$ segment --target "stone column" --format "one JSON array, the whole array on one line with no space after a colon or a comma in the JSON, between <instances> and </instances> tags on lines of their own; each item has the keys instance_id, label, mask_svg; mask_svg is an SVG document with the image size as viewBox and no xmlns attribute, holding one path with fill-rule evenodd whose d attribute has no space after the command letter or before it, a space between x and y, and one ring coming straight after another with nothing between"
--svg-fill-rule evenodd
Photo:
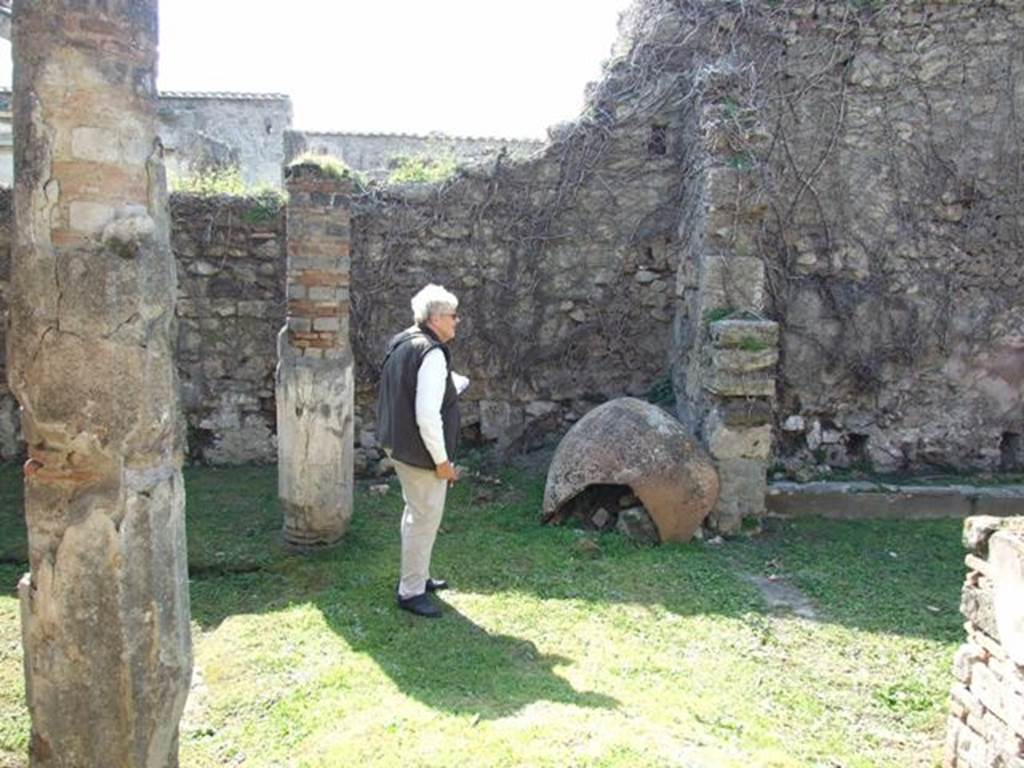
<instances>
[{"instance_id":1,"label":"stone column","mask_svg":"<svg viewBox=\"0 0 1024 768\"><path fill-rule=\"evenodd\" d=\"M100 3L77 0L19 0L14 7L15 242L12 257L8 353L10 386L20 402L29 458L25 466L25 502L31 572L19 584L28 706L32 722L30 760L36 768L112 768L177 766L177 726L187 697L191 668L188 588L181 467L183 440L172 351L176 278L170 245L166 189L156 119L157 0Z\"/></svg>"},{"instance_id":2,"label":"stone column","mask_svg":"<svg viewBox=\"0 0 1024 768\"><path fill-rule=\"evenodd\" d=\"M771 459L779 336L779 324L764 317L767 307L766 271L757 253L758 232L766 209L761 193L757 164L768 132L760 128L754 108L743 110L745 94L724 71L713 74L703 86L715 97L704 104L700 118L705 163L694 198L699 209L691 220L700 232L683 233L692 246L679 268L677 292L682 299L677 322L675 384L680 419L694 430L715 460L721 485L718 500L708 519L712 528L726 534L739 532L744 517L764 515L768 465Z\"/></svg>"},{"instance_id":3,"label":"stone column","mask_svg":"<svg viewBox=\"0 0 1024 768\"><path fill-rule=\"evenodd\" d=\"M283 537L286 543L300 547L332 545L342 537L352 513L354 384L353 360L349 338L350 216L351 183L346 180L333 178L314 164L304 164L290 167L285 178L290 200L287 212L287 281L288 311L286 324L279 333L276 390L280 498L284 515Z\"/></svg>"}]
</instances>

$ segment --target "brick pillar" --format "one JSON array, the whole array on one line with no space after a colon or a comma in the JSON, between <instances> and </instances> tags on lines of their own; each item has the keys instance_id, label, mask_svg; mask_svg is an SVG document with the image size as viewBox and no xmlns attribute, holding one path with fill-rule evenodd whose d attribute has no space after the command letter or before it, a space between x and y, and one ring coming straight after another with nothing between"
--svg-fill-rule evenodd
<instances>
[{"instance_id":1,"label":"brick pillar","mask_svg":"<svg viewBox=\"0 0 1024 768\"><path fill-rule=\"evenodd\" d=\"M965 559L968 571L962 593L961 610L965 619L966 641L954 655L953 670L956 680L951 692L944 766L948 768L982 768L1024 765L1024 517L1003 518L976 516L965 520L963 537L968 553Z\"/></svg>"},{"instance_id":2,"label":"brick pillar","mask_svg":"<svg viewBox=\"0 0 1024 768\"><path fill-rule=\"evenodd\" d=\"M276 385L279 473L279 494L284 514L283 536L287 543L302 547L335 544L342 536L352 513L354 384L353 361L349 336L350 220L351 182L331 178L313 164L292 166L285 177L290 200L287 212L287 284L288 306L287 320L278 337L278 361Z\"/></svg>"},{"instance_id":3,"label":"brick pillar","mask_svg":"<svg viewBox=\"0 0 1024 768\"><path fill-rule=\"evenodd\" d=\"M108 3L61 0L19 0L14 7L15 243L12 258L8 353L10 385L20 403L29 459L25 466L25 503L31 573L19 584L28 706L32 721L31 766L73 768L177 766L177 727L187 697L191 666L182 461L183 437L172 351L176 273L170 246L166 187L156 121L157 0Z\"/></svg>"}]
</instances>

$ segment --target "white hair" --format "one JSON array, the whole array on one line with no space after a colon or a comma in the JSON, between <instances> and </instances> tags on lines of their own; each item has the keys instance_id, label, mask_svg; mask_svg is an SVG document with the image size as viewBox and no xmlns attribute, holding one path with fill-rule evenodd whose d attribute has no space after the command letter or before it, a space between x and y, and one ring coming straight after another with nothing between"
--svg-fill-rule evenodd
<instances>
[{"instance_id":1,"label":"white hair","mask_svg":"<svg viewBox=\"0 0 1024 768\"><path fill-rule=\"evenodd\" d=\"M411 303L415 323L420 324L426 322L431 316L439 314L446 310L453 311L457 309L458 303L457 297L442 286L434 284L429 284L423 288L412 298Z\"/></svg>"}]
</instances>

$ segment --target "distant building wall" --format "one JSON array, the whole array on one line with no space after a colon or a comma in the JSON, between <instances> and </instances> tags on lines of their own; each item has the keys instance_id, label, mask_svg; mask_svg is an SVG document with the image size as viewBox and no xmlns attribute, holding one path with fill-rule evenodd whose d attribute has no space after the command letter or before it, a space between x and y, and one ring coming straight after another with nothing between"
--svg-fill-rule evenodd
<instances>
[{"instance_id":1,"label":"distant building wall","mask_svg":"<svg viewBox=\"0 0 1024 768\"><path fill-rule=\"evenodd\" d=\"M289 97L277 94L163 93L160 100L159 114L169 176L187 177L210 167L237 166L246 185L270 184L279 188L282 184L282 167L284 162L283 141L284 132L291 127L292 109Z\"/></svg>"}]
</instances>

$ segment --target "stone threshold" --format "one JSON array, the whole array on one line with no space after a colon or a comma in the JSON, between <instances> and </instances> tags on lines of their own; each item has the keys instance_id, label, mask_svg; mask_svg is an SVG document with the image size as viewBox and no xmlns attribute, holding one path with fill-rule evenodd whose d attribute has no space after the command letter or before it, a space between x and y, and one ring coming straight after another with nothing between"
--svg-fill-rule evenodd
<instances>
[{"instance_id":1,"label":"stone threshold","mask_svg":"<svg viewBox=\"0 0 1024 768\"><path fill-rule=\"evenodd\" d=\"M782 481L769 483L765 501L768 514L781 517L818 516L833 519L902 519L963 518L973 515L1011 516L1024 514L1024 485L995 485L991 486L951 485L942 486L900 485L863 481L837 482L822 481L806 483Z\"/></svg>"}]
</instances>

